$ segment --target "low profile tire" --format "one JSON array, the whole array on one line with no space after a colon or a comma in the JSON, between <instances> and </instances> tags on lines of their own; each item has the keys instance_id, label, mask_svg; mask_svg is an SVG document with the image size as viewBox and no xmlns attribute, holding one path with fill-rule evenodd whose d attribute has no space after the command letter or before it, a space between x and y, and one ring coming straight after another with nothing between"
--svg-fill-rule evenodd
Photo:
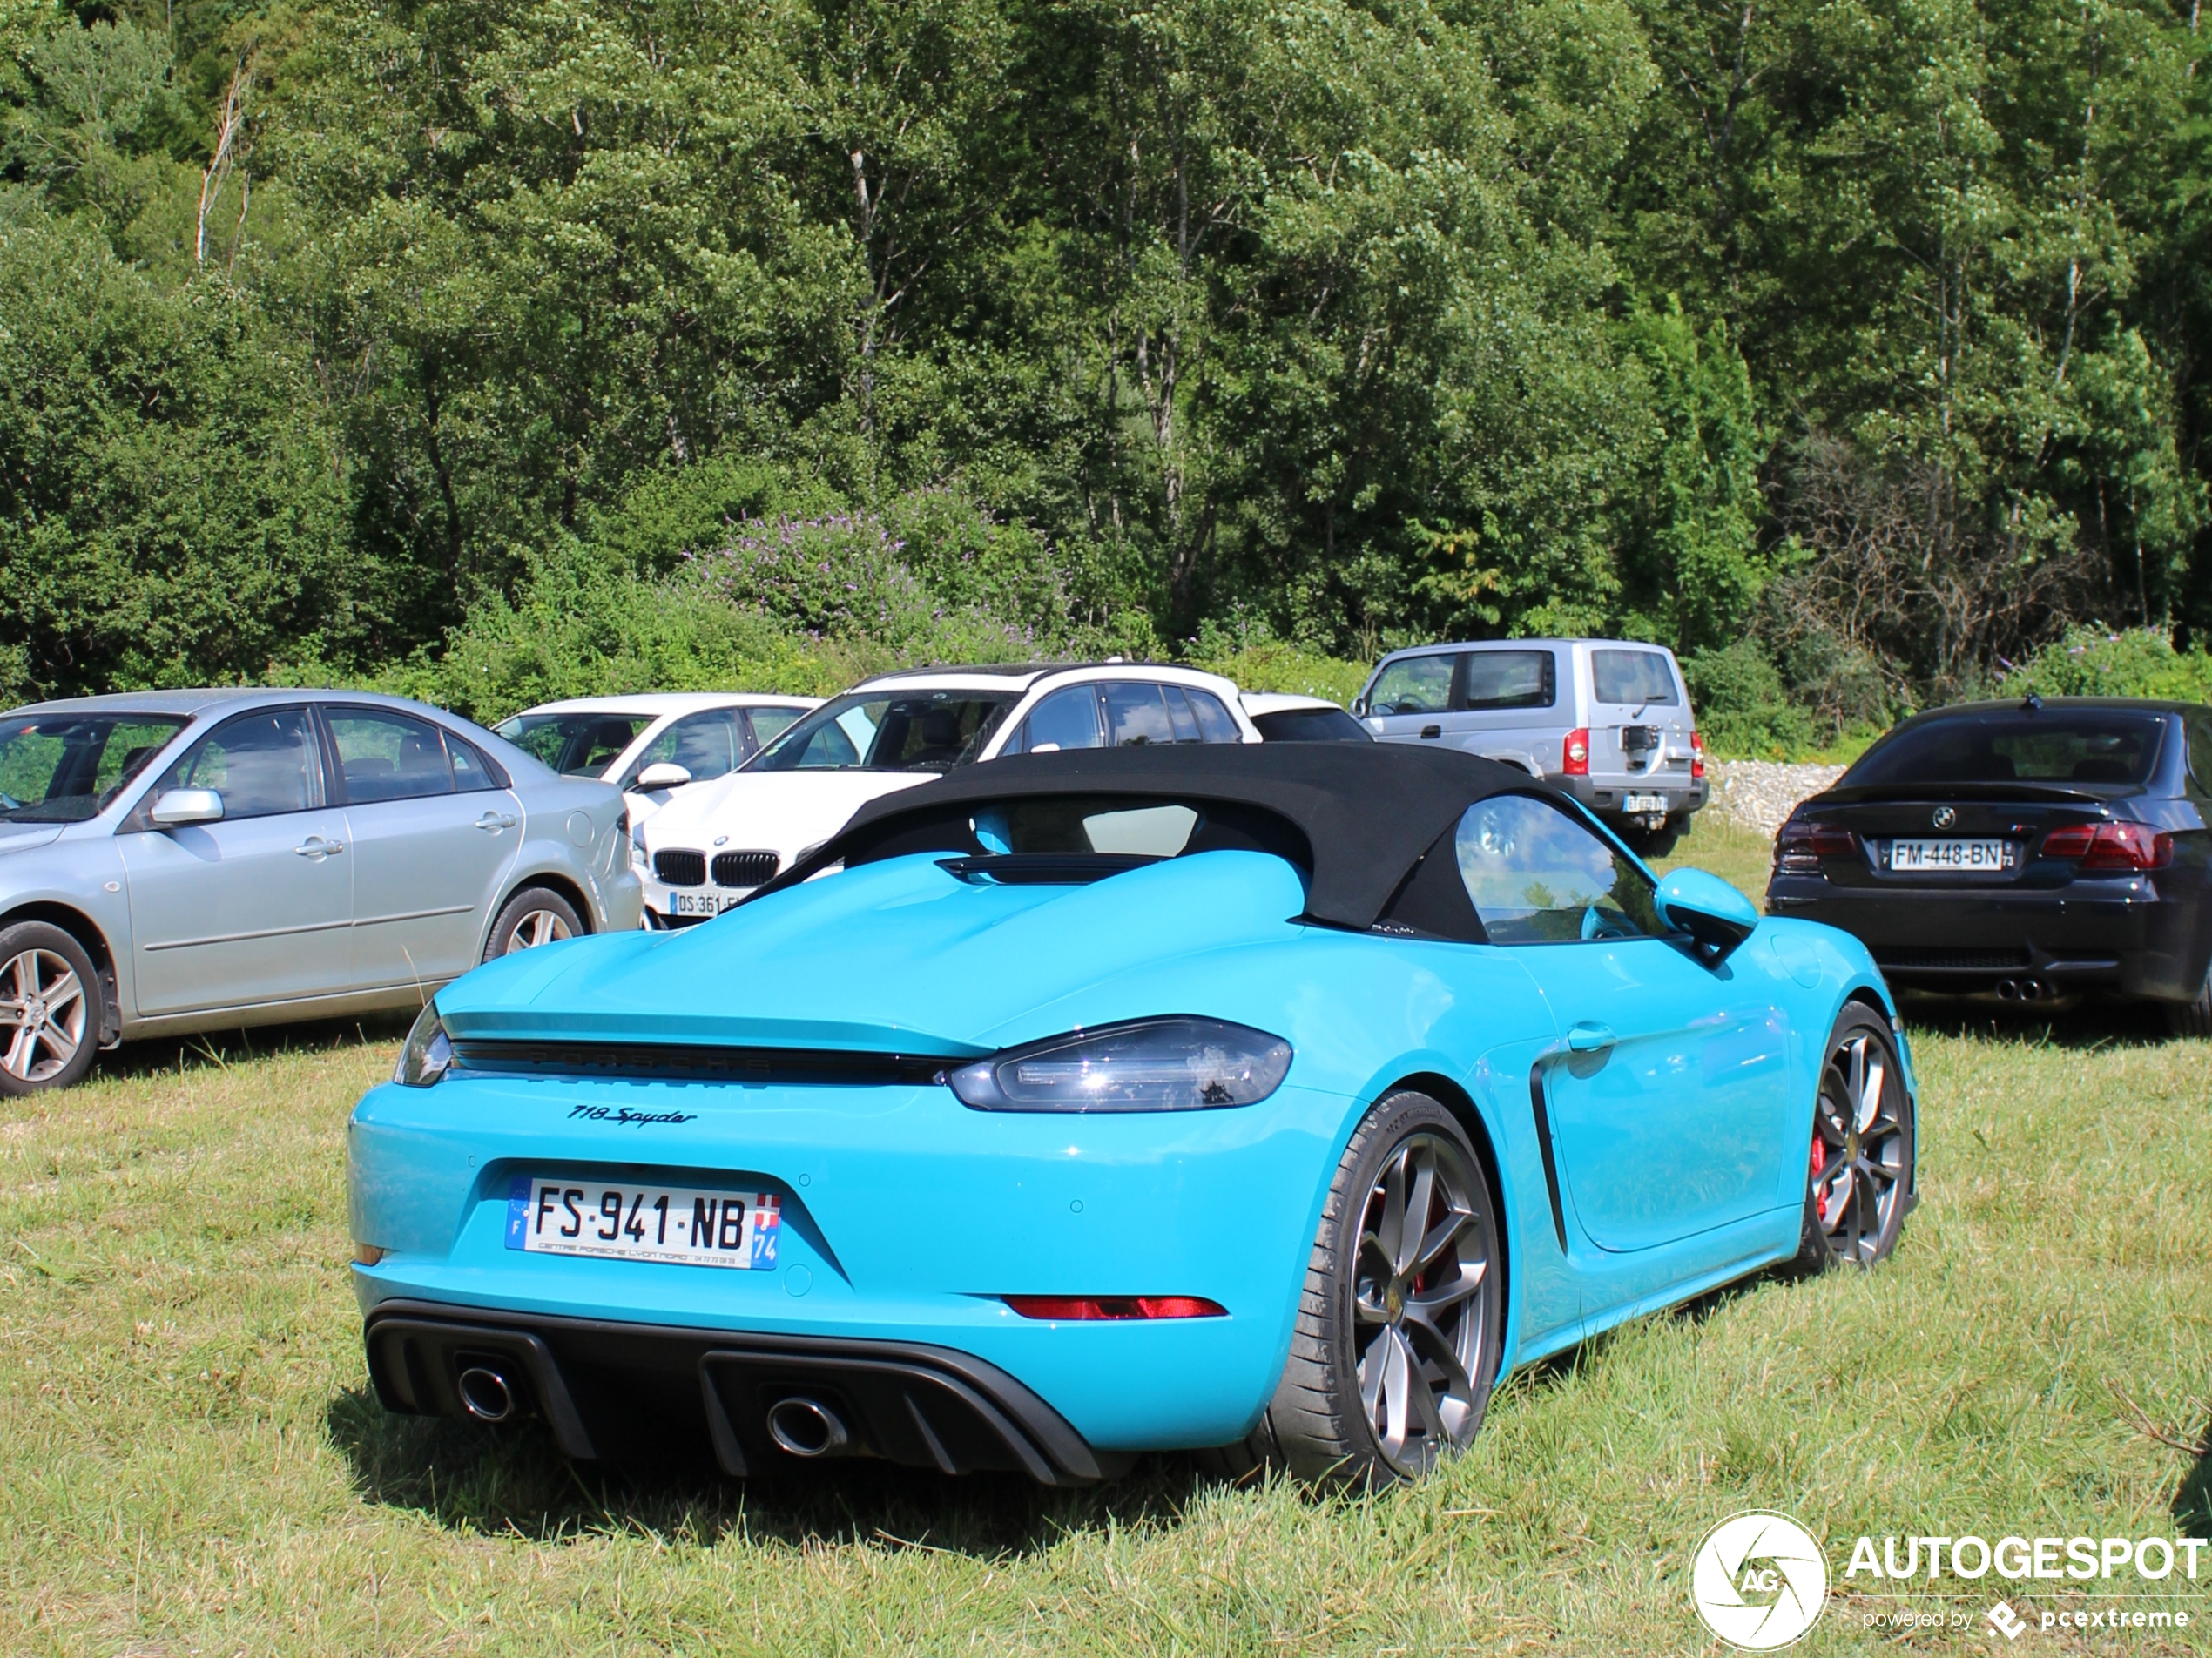
<instances>
[{"instance_id":1,"label":"low profile tire","mask_svg":"<svg viewBox=\"0 0 2212 1658\"><path fill-rule=\"evenodd\" d=\"M1871 1266L1892 1254L1901 1233L1914 1163L1916 1123L1887 1022L1862 1005L1853 1003L1840 1014L1829 1040L1816 1103L1800 1250L1792 1265L1808 1275L1841 1265Z\"/></svg>"},{"instance_id":2,"label":"low profile tire","mask_svg":"<svg viewBox=\"0 0 2212 1658\"><path fill-rule=\"evenodd\" d=\"M583 935L589 931L569 900L550 889L532 886L521 890L503 907L493 926L483 956L485 962L543 944Z\"/></svg>"},{"instance_id":3,"label":"low profile tire","mask_svg":"<svg viewBox=\"0 0 2212 1658\"><path fill-rule=\"evenodd\" d=\"M1402 1090L1379 1102L1356 1129L1334 1175L1313 1247L1285 1371L1261 1423L1246 1441L1204 1454L1201 1462L1229 1478L1278 1466L1312 1484L1371 1490L1420 1477L1471 1441L1483 1418L1494 1379L1502 1328L1499 1230L1482 1163L1455 1116L1429 1095Z\"/></svg>"},{"instance_id":4,"label":"low profile tire","mask_svg":"<svg viewBox=\"0 0 2212 1658\"><path fill-rule=\"evenodd\" d=\"M2171 1002L2165 1004L2169 1028L2175 1035L2185 1037L2212 1037L2212 969L2208 969L2206 982L2202 986L2194 1000L2185 1002Z\"/></svg>"},{"instance_id":5,"label":"low profile tire","mask_svg":"<svg viewBox=\"0 0 2212 1658\"><path fill-rule=\"evenodd\" d=\"M75 938L53 925L30 920L0 929L0 1095L22 1095L71 1086L87 1075L97 1052L102 1024L101 982L86 952Z\"/></svg>"}]
</instances>

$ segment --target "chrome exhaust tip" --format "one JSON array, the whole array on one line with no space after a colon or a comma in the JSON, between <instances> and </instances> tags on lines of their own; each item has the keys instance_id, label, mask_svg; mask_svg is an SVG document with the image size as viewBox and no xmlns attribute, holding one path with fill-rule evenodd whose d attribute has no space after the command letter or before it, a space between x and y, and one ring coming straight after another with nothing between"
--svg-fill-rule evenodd
<instances>
[{"instance_id":1,"label":"chrome exhaust tip","mask_svg":"<svg viewBox=\"0 0 2212 1658\"><path fill-rule=\"evenodd\" d=\"M458 1397L469 1415L489 1425L509 1420L516 1414L516 1399L512 1387L501 1372L484 1366L473 1365L461 1372L457 1384Z\"/></svg>"},{"instance_id":2,"label":"chrome exhaust tip","mask_svg":"<svg viewBox=\"0 0 2212 1658\"><path fill-rule=\"evenodd\" d=\"M2009 1001L2020 999L2020 987L2017 981L2010 979L1998 981L1995 986L1995 993L2000 1000Z\"/></svg>"},{"instance_id":3,"label":"chrome exhaust tip","mask_svg":"<svg viewBox=\"0 0 2212 1658\"><path fill-rule=\"evenodd\" d=\"M838 1454L850 1447L850 1436L840 1417L830 1406L817 1399L803 1396L791 1396L777 1401L767 1412L766 1421L771 1437L779 1447L792 1456L806 1459Z\"/></svg>"},{"instance_id":4,"label":"chrome exhaust tip","mask_svg":"<svg viewBox=\"0 0 2212 1658\"><path fill-rule=\"evenodd\" d=\"M2040 1001L2049 993L2047 988L2040 980L2029 979L2019 981L2019 993L2021 1000L2028 1001Z\"/></svg>"}]
</instances>

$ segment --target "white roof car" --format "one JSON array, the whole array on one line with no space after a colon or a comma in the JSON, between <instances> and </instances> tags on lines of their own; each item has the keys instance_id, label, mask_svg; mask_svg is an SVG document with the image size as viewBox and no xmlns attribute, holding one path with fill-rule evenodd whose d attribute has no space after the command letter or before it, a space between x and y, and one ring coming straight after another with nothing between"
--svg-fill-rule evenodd
<instances>
[{"instance_id":1,"label":"white roof car","mask_svg":"<svg viewBox=\"0 0 2212 1658\"><path fill-rule=\"evenodd\" d=\"M632 832L634 862L644 886L648 926L678 926L711 916L740 900L840 827L862 804L887 793L927 783L956 766L1016 753L1143 744L1256 743L1261 740L1231 680L1188 667L1112 663L937 668L880 676L830 701L793 725L741 769L712 784L694 786Z\"/></svg>"},{"instance_id":2,"label":"white roof car","mask_svg":"<svg viewBox=\"0 0 2212 1658\"><path fill-rule=\"evenodd\" d=\"M531 708L497 725L496 731L559 773L612 782L624 790L632 827L656 812L681 788L721 778L749 759L789 725L820 704L820 698L753 693L691 692L631 694L560 700Z\"/></svg>"},{"instance_id":3,"label":"white roof car","mask_svg":"<svg viewBox=\"0 0 2212 1658\"><path fill-rule=\"evenodd\" d=\"M1240 694L1243 707L1265 741L1274 742L1294 741L1336 741L1365 742L1373 740L1370 732L1339 704L1315 696L1299 693L1245 691Z\"/></svg>"}]
</instances>

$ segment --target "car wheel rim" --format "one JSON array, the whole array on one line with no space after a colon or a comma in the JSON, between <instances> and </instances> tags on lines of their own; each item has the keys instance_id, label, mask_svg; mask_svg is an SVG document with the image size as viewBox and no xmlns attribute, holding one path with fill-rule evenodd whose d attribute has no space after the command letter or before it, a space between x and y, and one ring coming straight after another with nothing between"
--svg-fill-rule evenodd
<instances>
[{"instance_id":1,"label":"car wheel rim","mask_svg":"<svg viewBox=\"0 0 2212 1658\"><path fill-rule=\"evenodd\" d=\"M1814 1210L1831 1254L1838 1259L1871 1265L1888 1234L1903 1192L1907 1147L1905 1129L1887 1053L1877 1038L1863 1031L1846 1037L1831 1054L1824 1072L1811 1156L1810 1190Z\"/></svg>"},{"instance_id":2,"label":"car wheel rim","mask_svg":"<svg viewBox=\"0 0 2212 1658\"><path fill-rule=\"evenodd\" d=\"M539 909L528 912L519 920L510 934L505 953L511 954L547 943L566 940L571 936L571 930L564 919L551 910Z\"/></svg>"},{"instance_id":3,"label":"car wheel rim","mask_svg":"<svg viewBox=\"0 0 2212 1658\"><path fill-rule=\"evenodd\" d=\"M78 1054L84 1037L88 1002L81 980L64 957L44 949L31 949L10 958L0 968L0 1068L21 1082L48 1082L65 1069Z\"/></svg>"},{"instance_id":4,"label":"car wheel rim","mask_svg":"<svg viewBox=\"0 0 2212 1658\"><path fill-rule=\"evenodd\" d=\"M1361 1409L1379 1452L1394 1470L1411 1476L1427 1472L1446 1450L1465 1446L1478 1425L1477 1379L1486 1370L1487 1253L1478 1217L1477 1185L1463 1153L1440 1136L1417 1132L1393 1149L1365 1203L1352 1288L1354 1348Z\"/></svg>"}]
</instances>

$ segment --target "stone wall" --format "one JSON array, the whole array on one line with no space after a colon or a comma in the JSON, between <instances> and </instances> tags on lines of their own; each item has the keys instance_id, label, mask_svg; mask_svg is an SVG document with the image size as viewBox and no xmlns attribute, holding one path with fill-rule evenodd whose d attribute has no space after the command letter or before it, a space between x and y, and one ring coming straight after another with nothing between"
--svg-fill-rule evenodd
<instances>
[{"instance_id":1,"label":"stone wall","mask_svg":"<svg viewBox=\"0 0 2212 1658\"><path fill-rule=\"evenodd\" d=\"M1770 839L1798 802L1831 786L1844 768L1839 765L1782 763L1751 760L1717 761L1708 761L1707 774L1711 785L1711 796L1703 815Z\"/></svg>"}]
</instances>

